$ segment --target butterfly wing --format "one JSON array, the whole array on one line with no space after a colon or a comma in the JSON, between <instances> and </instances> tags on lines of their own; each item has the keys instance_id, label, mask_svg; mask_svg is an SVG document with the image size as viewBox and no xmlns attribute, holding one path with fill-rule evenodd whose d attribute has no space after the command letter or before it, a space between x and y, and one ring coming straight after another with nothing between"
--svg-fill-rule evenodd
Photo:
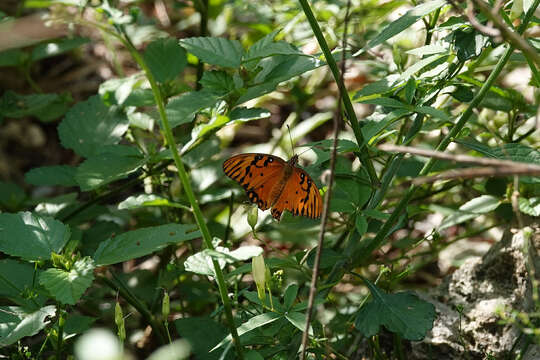
<instances>
[{"instance_id":1,"label":"butterfly wing","mask_svg":"<svg viewBox=\"0 0 540 360\"><path fill-rule=\"evenodd\" d=\"M256 203L261 210L265 210L272 206L272 201L271 197L273 187L280 181L284 168L287 164L284 160L278 157L266 154L248 153L236 155L226 160L223 164L224 173L232 179L236 181L243 187L251 202Z\"/></svg>"},{"instance_id":2,"label":"butterfly wing","mask_svg":"<svg viewBox=\"0 0 540 360\"><path fill-rule=\"evenodd\" d=\"M322 199L318 189L311 177L303 170L295 166L293 172L286 184L281 195L276 203L272 208L272 216L279 221L283 210L288 210L294 215L300 215L312 218L316 218L320 217L322 210Z\"/></svg>"}]
</instances>

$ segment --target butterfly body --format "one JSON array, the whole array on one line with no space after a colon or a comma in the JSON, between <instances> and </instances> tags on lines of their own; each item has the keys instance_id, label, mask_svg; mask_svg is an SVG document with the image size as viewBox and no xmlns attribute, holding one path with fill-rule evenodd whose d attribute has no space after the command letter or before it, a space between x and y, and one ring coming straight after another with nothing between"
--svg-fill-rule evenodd
<instances>
[{"instance_id":1,"label":"butterfly body","mask_svg":"<svg viewBox=\"0 0 540 360\"><path fill-rule=\"evenodd\" d=\"M239 183L245 190L250 201L257 204L261 210L272 208L272 216L279 221L283 210L288 210L294 215L300 215L318 219L322 210L322 200L316 185L308 174L303 170L296 166L298 162L298 156L294 155L288 162L278 157L266 154L248 153L234 156L226 160L223 165L223 169L226 175Z\"/></svg>"}]
</instances>

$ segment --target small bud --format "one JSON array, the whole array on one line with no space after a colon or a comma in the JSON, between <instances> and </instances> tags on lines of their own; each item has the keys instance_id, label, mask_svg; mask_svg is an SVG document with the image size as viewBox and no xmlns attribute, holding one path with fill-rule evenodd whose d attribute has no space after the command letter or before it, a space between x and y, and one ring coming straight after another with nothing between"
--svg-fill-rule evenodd
<instances>
[{"instance_id":1,"label":"small bud","mask_svg":"<svg viewBox=\"0 0 540 360\"><path fill-rule=\"evenodd\" d=\"M257 223L258 219L258 210L257 206L251 206L249 210L248 209L247 219L248 223L252 229L254 231L255 231L255 227Z\"/></svg>"},{"instance_id":2,"label":"small bud","mask_svg":"<svg viewBox=\"0 0 540 360\"><path fill-rule=\"evenodd\" d=\"M118 328L118 335L120 339L121 342L124 342L125 338L126 338L125 325L122 309L119 303L120 302L116 302L115 309L115 322Z\"/></svg>"},{"instance_id":3,"label":"small bud","mask_svg":"<svg viewBox=\"0 0 540 360\"><path fill-rule=\"evenodd\" d=\"M260 255L252 258L252 274L257 287L258 295L259 298L262 302L266 297L265 293L266 273L266 268L263 255Z\"/></svg>"},{"instance_id":4,"label":"small bud","mask_svg":"<svg viewBox=\"0 0 540 360\"><path fill-rule=\"evenodd\" d=\"M162 314L165 320L167 321L167 319L170 313L170 299L168 294L165 290L162 302Z\"/></svg>"}]
</instances>

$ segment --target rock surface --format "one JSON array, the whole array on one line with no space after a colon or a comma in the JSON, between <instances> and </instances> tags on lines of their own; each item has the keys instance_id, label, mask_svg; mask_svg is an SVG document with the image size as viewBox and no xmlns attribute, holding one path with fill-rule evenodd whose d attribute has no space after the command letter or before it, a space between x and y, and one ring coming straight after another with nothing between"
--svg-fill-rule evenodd
<instances>
[{"instance_id":1,"label":"rock surface","mask_svg":"<svg viewBox=\"0 0 540 360\"><path fill-rule=\"evenodd\" d=\"M506 231L501 240L497 243L482 257L470 258L429 295L424 295L423 299L435 304L437 316L432 330L423 341L413 343L409 359L485 359L489 354L494 358L515 358L520 351L524 351L523 360L540 359L540 347L532 345L524 348L525 340L517 326L502 321L499 312L512 311L531 312L533 307L531 284L528 269L532 266L539 270L540 260L538 252L540 240L540 233L536 228L529 240L525 240L522 231ZM535 278L539 280L538 270Z\"/></svg>"}]
</instances>

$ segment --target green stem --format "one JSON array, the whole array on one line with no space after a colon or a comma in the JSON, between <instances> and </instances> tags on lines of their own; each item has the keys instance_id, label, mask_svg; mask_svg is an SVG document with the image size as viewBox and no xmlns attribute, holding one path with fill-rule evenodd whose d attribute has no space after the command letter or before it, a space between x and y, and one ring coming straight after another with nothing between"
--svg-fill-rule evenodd
<instances>
[{"instance_id":1,"label":"green stem","mask_svg":"<svg viewBox=\"0 0 540 360\"><path fill-rule=\"evenodd\" d=\"M444 151L463 127L472 115L474 110L484 97L491 87L509 59L514 49L511 45L499 60L496 66L458 121L435 149L437 151ZM418 187L413 185L407 190L402 199L395 208L390 217L376 235L362 251L364 260L374 250L380 246L389 233L392 228L407 206ZM431 157L420 172L418 176L425 176L431 171L437 160Z\"/></svg>"},{"instance_id":2,"label":"green stem","mask_svg":"<svg viewBox=\"0 0 540 360\"><path fill-rule=\"evenodd\" d=\"M212 238L201 211L193 190L183 163L180 157L174 137L166 115L164 101L159 87L150 70L142 57L130 41L126 34L124 34L123 42L128 49L135 60L144 72L151 86L160 117L163 132L177 168L179 177L186 195L192 207L193 213L203 238L205 244L208 249L215 250L212 242ZM243 351L233 318L232 309L227 293L227 289L223 274L218 262L214 259L212 260L220 294L223 304L230 331L235 345L238 358L243 360Z\"/></svg>"},{"instance_id":3,"label":"green stem","mask_svg":"<svg viewBox=\"0 0 540 360\"><path fill-rule=\"evenodd\" d=\"M303 10L322 51L339 89L345 110L353 131L360 150L356 153L362 164L366 169L369 175L372 184L378 184L379 181L372 162L369 158L369 154L366 145L367 143L362 135L356 115L346 88L341 78L340 71L324 37L316 19L307 1L308 0L299 0Z\"/></svg>"},{"instance_id":4,"label":"green stem","mask_svg":"<svg viewBox=\"0 0 540 360\"><path fill-rule=\"evenodd\" d=\"M140 313L143 318L152 328L154 332L157 336L161 344L166 344L166 335L164 330L162 326L154 318L152 314L148 308L134 295L132 293L129 288L125 286L121 280L115 275L112 271L111 274L115 280L110 279L105 276L100 276L96 279L115 291L119 292L120 296L121 296Z\"/></svg>"},{"instance_id":5,"label":"green stem","mask_svg":"<svg viewBox=\"0 0 540 360\"><path fill-rule=\"evenodd\" d=\"M208 0L199 0L199 10L201 18L200 25L200 36L202 37L207 36L208 32ZM199 59L197 66L197 75L196 90L200 90L201 86L199 81L200 81L203 75L204 71L204 63Z\"/></svg>"},{"instance_id":6,"label":"green stem","mask_svg":"<svg viewBox=\"0 0 540 360\"><path fill-rule=\"evenodd\" d=\"M63 335L65 319L64 316L64 311L62 307L61 306L57 306L58 316L58 333L56 355L57 360L62 360Z\"/></svg>"}]
</instances>

